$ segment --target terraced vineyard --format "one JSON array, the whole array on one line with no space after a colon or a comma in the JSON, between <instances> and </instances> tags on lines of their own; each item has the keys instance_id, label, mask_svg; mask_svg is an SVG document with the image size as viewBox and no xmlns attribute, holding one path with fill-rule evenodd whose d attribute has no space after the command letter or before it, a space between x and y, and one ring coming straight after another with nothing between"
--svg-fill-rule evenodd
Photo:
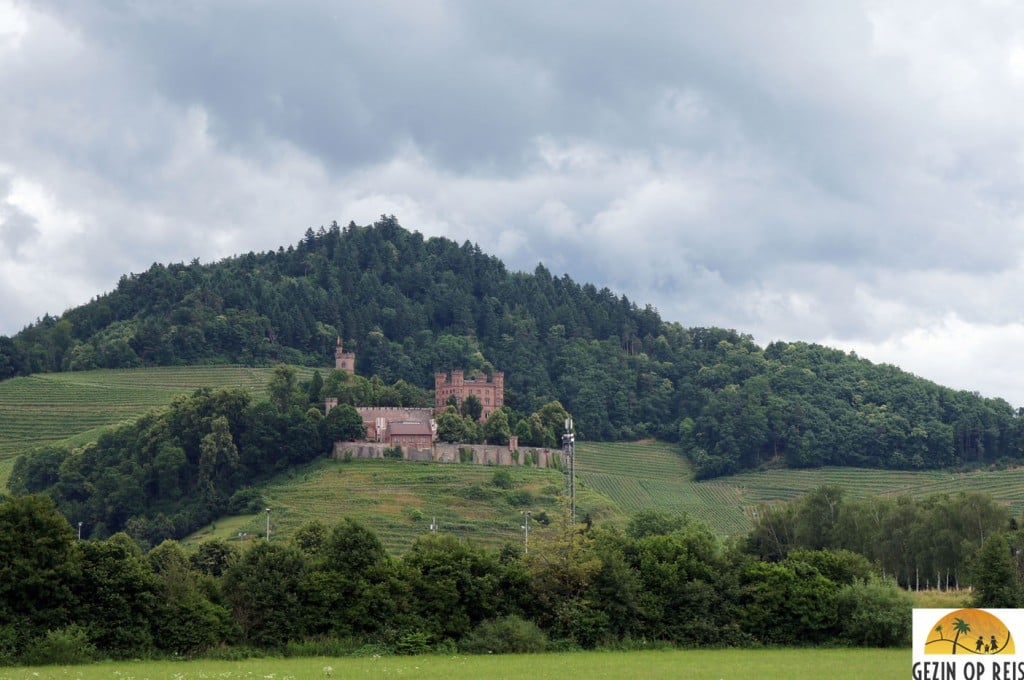
<instances>
[{"instance_id":1,"label":"terraced vineyard","mask_svg":"<svg viewBox=\"0 0 1024 680\"><path fill-rule=\"evenodd\" d=\"M286 473L263 488L264 498L271 509L271 535L287 539L302 523L316 519L330 526L349 516L372 529L392 552L399 554L407 550L417 537L429 532L432 521L436 519L439 530L480 545L495 547L507 542L519 543L523 540L521 511L529 510L534 516L545 510L552 517L560 511L564 477L558 471L533 468L510 468L514 489L499 489L492 482L496 467L465 464L424 463L376 460L357 460L347 463L334 460L323 460L309 466ZM184 541L190 544L215 536L238 542L240 532L245 534L245 540L257 540L265 534L265 514L223 518ZM531 522L531 537L540 537L546 530L538 522Z\"/></svg>"},{"instance_id":2,"label":"terraced vineyard","mask_svg":"<svg viewBox=\"0 0 1024 680\"><path fill-rule=\"evenodd\" d=\"M230 366L198 366L194 367L170 367L41 374L0 382L0 488L5 486L11 460L21 452L41 445L63 442L81 444L95 439L104 428L137 418L148 410L168 405L176 395L188 394L201 387L242 387L262 396L273 369ZM300 380L310 378L314 369L299 369Z\"/></svg>"},{"instance_id":3,"label":"terraced vineyard","mask_svg":"<svg viewBox=\"0 0 1024 680\"><path fill-rule=\"evenodd\" d=\"M630 513L645 507L685 512L709 525L716 534L724 536L746 533L760 507L794 499L827 484L841 485L850 498L907 494L917 497L974 490L986 492L1008 507L1016 517L1024 511L1024 469L954 473L947 471L904 472L853 468L824 468L809 470L780 469L745 473L726 478L700 482L693 481L690 464L669 444L647 441L626 444L578 442L576 466L579 481L596 489Z\"/></svg>"}]
</instances>

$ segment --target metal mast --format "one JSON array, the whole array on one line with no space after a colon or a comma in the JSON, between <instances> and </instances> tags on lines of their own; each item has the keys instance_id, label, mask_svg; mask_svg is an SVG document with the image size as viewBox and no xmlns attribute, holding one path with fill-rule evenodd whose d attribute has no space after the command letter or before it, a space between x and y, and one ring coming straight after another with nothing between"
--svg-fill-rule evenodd
<instances>
[{"instance_id":1,"label":"metal mast","mask_svg":"<svg viewBox=\"0 0 1024 680\"><path fill-rule=\"evenodd\" d=\"M569 481L568 479L570 502L570 521L574 526L576 513L575 508L575 484L574 461L574 441L573 422L571 417L565 419L564 423L565 427L565 433L563 436L563 448L564 454L568 462L569 472Z\"/></svg>"}]
</instances>

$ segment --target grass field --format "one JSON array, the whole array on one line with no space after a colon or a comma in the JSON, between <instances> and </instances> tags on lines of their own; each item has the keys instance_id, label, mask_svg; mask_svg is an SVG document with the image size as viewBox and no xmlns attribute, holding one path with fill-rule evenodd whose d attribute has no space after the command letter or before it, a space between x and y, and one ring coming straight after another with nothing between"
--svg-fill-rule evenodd
<instances>
[{"instance_id":1,"label":"grass field","mask_svg":"<svg viewBox=\"0 0 1024 680\"><path fill-rule=\"evenodd\" d=\"M756 679L763 680L863 680L894 680L909 676L911 668L910 650L839 649L829 650L798 649L772 650L707 650L575 653L495 656L446 656L256 659L241 661L125 662L65 667L0 668L0 680L189 680L208 679L323 680L327 678L412 678L424 680L455 680L487 678L534 680L572 677L656 680L662 678L686 678L690 680Z\"/></svg>"}]
</instances>

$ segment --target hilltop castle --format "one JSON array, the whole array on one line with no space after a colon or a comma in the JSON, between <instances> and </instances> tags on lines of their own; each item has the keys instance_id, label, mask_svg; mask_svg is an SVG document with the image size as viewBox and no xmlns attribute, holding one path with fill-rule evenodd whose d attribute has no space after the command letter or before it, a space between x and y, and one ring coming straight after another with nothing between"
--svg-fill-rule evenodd
<instances>
[{"instance_id":1,"label":"hilltop castle","mask_svg":"<svg viewBox=\"0 0 1024 680\"><path fill-rule=\"evenodd\" d=\"M455 397L457 408L460 408L467 397L474 396L478 399L483 407L481 418L484 422L489 418L490 414L502 406L504 402L504 373L496 370L489 379L485 376L478 379L474 378L465 378L463 370L454 370L449 374L443 372L435 374L435 412L439 413L444 411L450 398Z\"/></svg>"},{"instance_id":2,"label":"hilltop castle","mask_svg":"<svg viewBox=\"0 0 1024 680\"><path fill-rule=\"evenodd\" d=\"M355 408L360 413L367 431L367 440L380 443L409 446L416 448L431 448L437 436L437 428L430 409L369 407L360 407ZM482 405L481 420L485 422L493 412L504 404L504 372L494 372L492 377L466 378L462 370L453 370L450 374L442 372L435 374L435 413L443 412L447 407L449 399L454 397L457 407L461 408L464 400L470 396L476 397ZM355 376L355 353L345 351L338 336L335 354L335 369ZM326 398L324 412L328 413L339 404L337 398Z\"/></svg>"}]
</instances>

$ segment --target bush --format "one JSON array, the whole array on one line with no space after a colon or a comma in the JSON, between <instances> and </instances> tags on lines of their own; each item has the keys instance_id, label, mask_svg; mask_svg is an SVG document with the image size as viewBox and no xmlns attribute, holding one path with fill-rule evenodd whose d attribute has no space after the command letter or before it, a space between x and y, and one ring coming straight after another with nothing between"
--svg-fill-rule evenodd
<instances>
[{"instance_id":1,"label":"bush","mask_svg":"<svg viewBox=\"0 0 1024 680\"><path fill-rule=\"evenodd\" d=\"M866 581L860 580L841 588L838 595L839 613L838 619L841 623L840 639L851 645L873 647L892 647L909 646L911 638L913 599L893 582L872 578Z\"/></svg>"},{"instance_id":2,"label":"bush","mask_svg":"<svg viewBox=\"0 0 1024 680\"><path fill-rule=\"evenodd\" d=\"M22 662L27 665L68 665L85 663L96 659L96 648L89 640L86 631L78 626L74 625L48 632L45 636L30 643L22 655Z\"/></svg>"},{"instance_id":3,"label":"bush","mask_svg":"<svg viewBox=\"0 0 1024 680\"><path fill-rule=\"evenodd\" d=\"M249 514L262 512L265 505L264 500L260 492L257 488L250 487L238 490L230 498L228 504L228 512L231 514Z\"/></svg>"},{"instance_id":4,"label":"bush","mask_svg":"<svg viewBox=\"0 0 1024 680\"><path fill-rule=\"evenodd\" d=\"M537 653L545 651L547 644L546 637L536 624L516 616L509 616L501 618L485 621L480 624L460 642L459 647L464 653L480 654L495 653L499 654L516 653Z\"/></svg>"},{"instance_id":5,"label":"bush","mask_svg":"<svg viewBox=\"0 0 1024 680\"><path fill-rule=\"evenodd\" d=\"M535 499L532 493L527 490L516 490L508 493L506 499L509 504L514 507L522 507L534 504Z\"/></svg>"},{"instance_id":6,"label":"bush","mask_svg":"<svg viewBox=\"0 0 1024 680\"><path fill-rule=\"evenodd\" d=\"M394 644L394 650L396 654L403 655L417 655L429 653L431 650L431 637L429 633L417 631L403 634Z\"/></svg>"},{"instance_id":7,"label":"bush","mask_svg":"<svg viewBox=\"0 0 1024 680\"><path fill-rule=\"evenodd\" d=\"M496 487L503 489L513 489L513 479L510 471L506 469L497 469L492 476L492 484Z\"/></svg>"}]
</instances>

